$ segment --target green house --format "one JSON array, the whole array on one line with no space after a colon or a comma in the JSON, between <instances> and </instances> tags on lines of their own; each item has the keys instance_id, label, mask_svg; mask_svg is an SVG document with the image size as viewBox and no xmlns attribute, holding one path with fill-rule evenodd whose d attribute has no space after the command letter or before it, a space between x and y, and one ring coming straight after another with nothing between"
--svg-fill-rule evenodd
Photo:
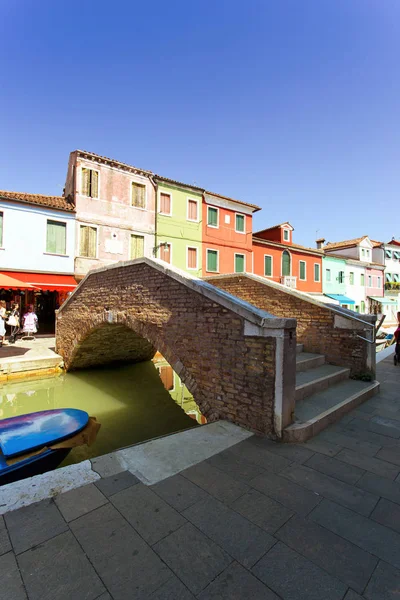
<instances>
[{"instance_id":1,"label":"green house","mask_svg":"<svg viewBox=\"0 0 400 600\"><path fill-rule=\"evenodd\" d=\"M157 186L156 207L156 226L154 256L195 276L201 276L202 270L202 208L203 190L199 188L190 186L168 179L157 176L153 178Z\"/></svg>"}]
</instances>

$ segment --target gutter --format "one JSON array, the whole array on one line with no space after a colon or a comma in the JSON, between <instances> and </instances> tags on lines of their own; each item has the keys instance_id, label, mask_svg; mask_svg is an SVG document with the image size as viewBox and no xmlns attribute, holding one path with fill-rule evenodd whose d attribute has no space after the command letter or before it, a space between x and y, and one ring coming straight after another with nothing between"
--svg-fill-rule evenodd
<instances>
[{"instance_id":1,"label":"gutter","mask_svg":"<svg viewBox=\"0 0 400 600\"><path fill-rule=\"evenodd\" d=\"M152 255L153 253L153 257L156 257L157 247L157 225L158 203L158 186L157 182L153 179L152 175L148 175L149 179L153 186L155 191L155 212L154 233L154 245Z\"/></svg>"}]
</instances>

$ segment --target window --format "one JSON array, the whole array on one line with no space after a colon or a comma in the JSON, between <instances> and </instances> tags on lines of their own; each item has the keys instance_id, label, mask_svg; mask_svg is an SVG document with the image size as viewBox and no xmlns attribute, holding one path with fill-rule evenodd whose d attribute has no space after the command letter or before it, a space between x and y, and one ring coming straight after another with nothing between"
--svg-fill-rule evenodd
<instances>
[{"instance_id":1,"label":"window","mask_svg":"<svg viewBox=\"0 0 400 600\"><path fill-rule=\"evenodd\" d=\"M365 249L362 249L361 251L362 257L365 257Z\"/></svg>"},{"instance_id":2,"label":"window","mask_svg":"<svg viewBox=\"0 0 400 600\"><path fill-rule=\"evenodd\" d=\"M299 264L299 276L300 280L306 280L306 262L304 261L300 261Z\"/></svg>"},{"instance_id":3,"label":"window","mask_svg":"<svg viewBox=\"0 0 400 600\"><path fill-rule=\"evenodd\" d=\"M366 257L368 260L370 255L370 250L366 249L368 250L365 251Z\"/></svg>"},{"instance_id":4,"label":"window","mask_svg":"<svg viewBox=\"0 0 400 600\"><path fill-rule=\"evenodd\" d=\"M167 215L171 215L171 195L167 193L160 193L160 213Z\"/></svg>"},{"instance_id":5,"label":"window","mask_svg":"<svg viewBox=\"0 0 400 600\"><path fill-rule=\"evenodd\" d=\"M144 209L146 204L146 187L144 184L140 184L136 182L132 182L132 195L131 200L132 206L139 208Z\"/></svg>"},{"instance_id":6,"label":"window","mask_svg":"<svg viewBox=\"0 0 400 600\"><path fill-rule=\"evenodd\" d=\"M382 285L382 281L380 276L378 276L377 279L377 286L379 289Z\"/></svg>"},{"instance_id":7,"label":"window","mask_svg":"<svg viewBox=\"0 0 400 600\"><path fill-rule=\"evenodd\" d=\"M187 220L192 221L198 221L198 200L188 199L188 200Z\"/></svg>"},{"instance_id":8,"label":"window","mask_svg":"<svg viewBox=\"0 0 400 600\"><path fill-rule=\"evenodd\" d=\"M343 271L339 271L338 276L338 281L339 283L343 283L344 281L344 273Z\"/></svg>"},{"instance_id":9,"label":"window","mask_svg":"<svg viewBox=\"0 0 400 600\"><path fill-rule=\"evenodd\" d=\"M365 284L365 275L362 273L361 272L360 278L360 282L361 286L364 286Z\"/></svg>"},{"instance_id":10,"label":"window","mask_svg":"<svg viewBox=\"0 0 400 600\"><path fill-rule=\"evenodd\" d=\"M372 276L369 275L368 278L368 286L371 287L372 287Z\"/></svg>"},{"instance_id":11,"label":"window","mask_svg":"<svg viewBox=\"0 0 400 600\"><path fill-rule=\"evenodd\" d=\"M47 220L47 231L46 248L46 252L54 254L65 255L66 253L66 223L59 222L57 221Z\"/></svg>"},{"instance_id":12,"label":"window","mask_svg":"<svg viewBox=\"0 0 400 600\"><path fill-rule=\"evenodd\" d=\"M350 285L354 285L354 272L350 272L349 275L349 281Z\"/></svg>"},{"instance_id":13,"label":"window","mask_svg":"<svg viewBox=\"0 0 400 600\"><path fill-rule=\"evenodd\" d=\"M80 225L80 249L79 253L81 257L96 258L97 256L97 228L95 227L84 225Z\"/></svg>"},{"instance_id":14,"label":"window","mask_svg":"<svg viewBox=\"0 0 400 600\"><path fill-rule=\"evenodd\" d=\"M172 367L169 365L165 365L167 366L163 366L159 367L159 374L162 382L164 386L167 391L172 391L174 387L174 373Z\"/></svg>"},{"instance_id":15,"label":"window","mask_svg":"<svg viewBox=\"0 0 400 600\"><path fill-rule=\"evenodd\" d=\"M315 282L319 282L320 280L320 265L317 263L315 263L314 266L314 280Z\"/></svg>"},{"instance_id":16,"label":"window","mask_svg":"<svg viewBox=\"0 0 400 600\"><path fill-rule=\"evenodd\" d=\"M391 282L392 281L392 277L391 273L386 273L385 276L387 282Z\"/></svg>"},{"instance_id":17,"label":"window","mask_svg":"<svg viewBox=\"0 0 400 600\"><path fill-rule=\"evenodd\" d=\"M218 227L218 209L213 207L208 207L207 216L207 225L208 225L212 227Z\"/></svg>"},{"instance_id":18,"label":"window","mask_svg":"<svg viewBox=\"0 0 400 600\"><path fill-rule=\"evenodd\" d=\"M187 268L196 270L197 268L197 248L193 247L189 247L188 249L187 247Z\"/></svg>"},{"instance_id":19,"label":"window","mask_svg":"<svg viewBox=\"0 0 400 600\"><path fill-rule=\"evenodd\" d=\"M207 250L207 271L210 272L218 272L218 251L214 250Z\"/></svg>"},{"instance_id":20,"label":"window","mask_svg":"<svg viewBox=\"0 0 400 600\"><path fill-rule=\"evenodd\" d=\"M141 236L132 234L131 236L130 253L130 259L134 259L139 258L144 256L144 236Z\"/></svg>"},{"instance_id":21,"label":"window","mask_svg":"<svg viewBox=\"0 0 400 600\"><path fill-rule=\"evenodd\" d=\"M394 251L393 254L393 258L398 259L400 258L400 253L396 251Z\"/></svg>"},{"instance_id":22,"label":"window","mask_svg":"<svg viewBox=\"0 0 400 600\"><path fill-rule=\"evenodd\" d=\"M264 275L270 277L272 277L273 273L273 261L272 256L268 255L265 255L264 258Z\"/></svg>"},{"instance_id":23,"label":"window","mask_svg":"<svg viewBox=\"0 0 400 600\"><path fill-rule=\"evenodd\" d=\"M82 168L82 195L93 198L98 198L98 190L99 176L99 172L95 170L86 168Z\"/></svg>"},{"instance_id":24,"label":"window","mask_svg":"<svg viewBox=\"0 0 400 600\"><path fill-rule=\"evenodd\" d=\"M0 212L0 247L3 247L3 212Z\"/></svg>"},{"instance_id":25,"label":"window","mask_svg":"<svg viewBox=\"0 0 400 600\"><path fill-rule=\"evenodd\" d=\"M330 269L326 269L326 280L327 282L331 282L331 271Z\"/></svg>"},{"instance_id":26,"label":"window","mask_svg":"<svg viewBox=\"0 0 400 600\"><path fill-rule=\"evenodd\" d=\"M284 250L282 254L282 276L290 276L291 274L291 257L288 251Z\"/></svg>"},{"instance_id":27,"label":"window","mask_svg":"<svg viewBox=\"0 0 400 600\"><path fill-rule=\"evenodd\" d=\"M237 232L244 233L245 231L245 216L240 214L236 214L235 217L235 231Z\"/></svg>"},{"instance_id":28,"label":"window","mask_svg":"<svg viewBox=\"0 0 400 600\"><path fill-rule=\"evenodd\" d=\"M361 301L361 313L363 313L364 315L365 311L365 301Z\"/></svg>"},{"instance_id":29,"label":"window","mask_svg":"<svg viewBox=\"0 0 400 600\"><path fill-rule=\"evenodd\" d=\"M391 276L394 282L399 282L400 279L399 274L392 274Z\"/></svg>"},{"instance_id":30,"label":"window","mask_svg":"<svg viewBox=\"0 0 400 600\"><path fill-rule=\"evenodd\" d=\"M385 255L387 259L391 259L392 257L392 251L390 250L385 250Z\"/></svg>"},{"instance_id":31,"label":"window","mask_svg":"<svg viewBox=\"0 0 400 600\"><path fill-rule=\"evenodd\" d=\"M361 306L357 305L355 307L355 312L359 313L360 311L360 307Z\"/></svg>"},{"instance_id":32,"label":"window","mask_svg":"<svg viewBox=\"0 0 400 600\"><path fill-rule=\"evenodd\" d=\"M283 237L284 241L289 241L290 239L290 237L289 230L285 229L283 231Z\"/></svg>"},{"instance_id":33,"label":"window","mask_svg":"<svg viewBox=\"0 0 400 600\"><path fill-rule=\"evenodd\" d=\"M245 272L245 255L243 254L235 254L235 273L241 273Z\"/></svg>"},{"instance_id":34,"label":"window","mask_svg":"<svg viewBox=\"0 0 400 600\"><path fill-rule=\"evenodd\" d=\"M167 263L171 263L171 244L166 242L162 242L160 245L160 259Z\"/></svg>"}]
</instances>

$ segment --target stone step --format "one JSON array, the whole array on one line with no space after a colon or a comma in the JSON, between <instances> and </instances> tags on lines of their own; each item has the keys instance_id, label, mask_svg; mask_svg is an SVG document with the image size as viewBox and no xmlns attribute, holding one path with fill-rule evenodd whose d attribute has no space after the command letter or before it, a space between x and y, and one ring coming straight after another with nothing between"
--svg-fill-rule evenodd
<instances>
[{"instance_id":1,"label":"stone step","mask_svg":"<svg viewBox=\"0 0 400 600\"><path fill-rule=\"evenodd\" d=\"M296 402L300 401L312 395L313 394L324 390L339 382L349 378L350 370L349 369L328 364L325 364L320 366L297 373L296 378L296 387L295 398Z\"/></svg>"},{"instance_id":2,"label":"stone step","mask_svg":"<svg viewBox=\"0 0 400 600\"><path fill-rule=\"evenodd\" d=\"M302 344L297 344L296 347L296 353L302 353L304 350L304 345Z\"/></svg>"},{"instance_id":3,"label":"stone step","mask_svg":"<svg viewBox=\"0 0 400 600\"><path fill-rule=\"evenodd\" d=\"M325 364L325 355L303 352L296 354L296 372L300 372Z\"/></svg>"},{"instance_id":4,"label":"stone step","mask_svg":"<svg viewBox=\"0 0 400 600\"><path fill-rule=\"evenodd\" d=\"M303 442L315 435L339 419L345 414L379 392L379 382L375 381L371 382L366 382L348 379L337 384L323 391L314 394L300 402L296 403L294 423L287 427L283 432L283 440L287 442Z\"/></svg>"}]
</instances>

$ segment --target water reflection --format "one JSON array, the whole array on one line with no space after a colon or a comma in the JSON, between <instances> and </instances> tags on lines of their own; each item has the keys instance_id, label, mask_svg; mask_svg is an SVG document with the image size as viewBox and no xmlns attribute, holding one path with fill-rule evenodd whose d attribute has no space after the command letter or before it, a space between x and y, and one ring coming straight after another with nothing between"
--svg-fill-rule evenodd
<instances>
[{"instance_id":1,"label":"water reflection","mask_svg":"<svg viewBox=\"0 0 400 600\"><path fill-rule=\"evenodd\" d=\"M96 441L90 448L84 447L74 448L63 464L69 464L107 453L116 449L163 435L189 428L205 422L193 398L176 374L161 355L157 355L153 361L131 365L74 372L52 377L14 382L7 382L0 386L0 419L52 408L79 408L96 417L102 426Z\"/></svg>"}]
</instances>

